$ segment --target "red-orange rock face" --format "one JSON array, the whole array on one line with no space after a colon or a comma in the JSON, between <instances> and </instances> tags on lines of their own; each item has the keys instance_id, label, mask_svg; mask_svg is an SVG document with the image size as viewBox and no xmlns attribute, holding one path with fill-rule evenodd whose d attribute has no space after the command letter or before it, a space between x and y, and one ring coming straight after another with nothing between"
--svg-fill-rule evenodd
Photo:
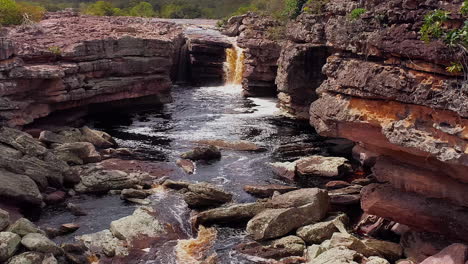
<instances>
[{"instance_id":1,"label":"red-orange rock face","mask_svg":"<svg viewBox=\"0 0 468 264\"><path fill-rule=\"evenodd\" d=\"M72 14L66 14L61 16L53 16L33 26L12 28L4 37L0 38L0 87L1 103L0 116L4 125L17 126L28 124L55 111L89 105L135 98L146 98L157 103L167 102L170 98L171 81L170 76L174 57L182 40L180 28L172 23L162 22L152 22L148 20L133 18L85 17Z\"/></svg>"}]
</instances>

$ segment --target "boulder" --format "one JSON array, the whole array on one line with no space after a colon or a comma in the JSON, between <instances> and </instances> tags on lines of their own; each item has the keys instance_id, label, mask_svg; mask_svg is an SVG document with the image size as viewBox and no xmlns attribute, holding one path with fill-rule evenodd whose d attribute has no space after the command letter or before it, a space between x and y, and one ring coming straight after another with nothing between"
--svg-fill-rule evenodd
<instances>
[{"instance_id":1,"label":"boulder","mask_svg":"<svg viewBox=\"0 0 468 264\"><path fill-rule=\"evenodd\" d=\"M213 146L209 146L205 147L197 147L193 149L194 150L181 154L181 158L195 161L202 160L208 161L211 160L216 160L221 158L221 153L219 149L217 147Z\"/></svg>"},{"instance_id":2,"label":"boulder","mask_svg":"<svg viewBox=\"0 0 468 264\"><path fill-rule=\"evenodd\" d=\"M86 253L87 249L85 244L82 242L77 242L75 243L65 243L61 245L61 247L67 260L72 263L78 264L87 263L88 261Z\"/></svg>"},{"instance_id":3,"label":"boulder","mask_svg":"<svg viewBox=\"0 0 468 264\"><path fill-rule=\"evenodd\" d=\"M191 183L180 181L165 180L162 184L165 187L172 189L179 190L184 189L188 189L188 187L190 184Z\"/></svg>"},{"instance_id":4,"label":"boulder","mask_svg":"<svg viewBox=\"0 0 468 264\"><path fill-rule=\"evenodd\" d=\"M184 193L184 199L187 204L191 207L197 208L198 207L205 207L209 206L220 205L232 201L232 194L228 193L221 189L211 184L205 183L198 183L196 184L192 184L188 185L188 191Z\"/></svg>"},{"instance_id":5,"label":"boulder","mask_svg":"<svg viewBox=\"0 0 468 264\"><path fill-rule=\"evenodd\" d=\"M20 203L36 205L41 205L42 201L42 196L37 185L30 177L20 174L13 173L3 169L0 169L0 196L13 201Z\"/></svg>"},{"instance_id":6,"label":"boulder","mask_svg":"<svg viewBox=\"0 0 468 264\"><path fill-rule=\"evenodd\" d=\"M42 264L44 259L44 254L37 252L25 252L23 253L15 256L10 259L7 264Z\"/></svg>"},{"instance_id":7,"label":"boulder","mask_svg":"<svg viewBox=\"0 0 468 264\"><path fill-rule=\"evenodd\" d=\"M190 160L186 159L180 159L176 161L176 164L183 169L185 173L190 174L194 174L194 173L196 169L196 164Z\"/></svg>"},{"instance_id":8,"label":"boulder","mask_svg":"<svg viewBox=\"0 0 468 264\"><path fill-rule=\"evenodd\" d=\"M8 232L0 232L0 262L3 262L2 263L7 260L14 255L15 252L17 251L21 241L21 237L18 235L14 233Z\"/></svg>"},{"instance_id":9,"label":"boulder","mask_svg":"<svg viewBox=\"0 0 468 264\"><path fill-rule=\"evenodd\" d=\"M361 197L360 193L363 186L359 185L351 185L346 187L332 190L329 191L329 195L331 200L331 203L335 205L346 205L359 204Z\"/></svg>"},{"instance_id":10,"label":"boulder","mask_svg":"<svg viewBox=\"0 0 468 264\"><path fill-rule=\"evenodd\" d=\"M269 163L270 166L274 174L282 179L292 182L295 181L296 173L296 163L294 162L278 162L274 163Z\"/></svg>"},{"instance_id":11,"label":"boulder","mask_svg":"<svg viewBox=\"0 0 468 264\"><path fill-rule=\"evenodd\" d=\"M45 235L37 233L29 233L22 238L21 243L23 246L32 251L34 251L44 253L51 253L55 255L59 254L62 252L60 247L55 244L52 240L48 239Z\"/></svg>"},{"instance_id":12,"label":"boulder","mask_svg":"<svg viewBox=\"0 0 468 264\"><path fill-rule=\"evenodd\" d=\"M374 256L379 256L379 252L375 249L368 246L359 239L356 237L350 234L339 233L335 233L332 236L331 240L330 238L330 248L343 246L347 248L355 251L367 257Z\"/></svg>"},{"instance_id":13,"label":"boulder","mask_svg":"<svg viewBox=\"0 0 468 264\"><path fill-rule=\"evenodd\" d=\"M304 252L305 248L305 243L299 237L293 236L288 236L283 238L263 243L253 242L243 243L237 246L236 245L236 250L241 253L249 255L263 258L268 259L281 259L286 257L295 256L302 256Z\"/></svg>"},{"instance_id":14,"label":"boulder","mask_svg":"<svg viewBox=\"0 0 468 264\"><path fill-rule=\"evenodd\" d=\"M150 195L150 193L146 191L142 190L132 189L125 189L121 191L120 195L121 199L126 200L134 198L139 199L144 199Z\"/></svg>"},{"instance_id":15,"label":"boulder","mask_svg":"<svg viewBox=\"0 0 468 264\"><path fill-rule=\"evenodd\" d=\"M1 209L0 210L0 231L2 231L6 229L10 224L10 216L8 212Z\"/></svg>"},{"instance_id":16,"label":"boulder","mask_svg":"<svg viewBox=\"0 0 468 264\"><path fill-rule=\"evenodd\" d=\"M363 239L362 241L366 246L375 250L379 253L378 254L386 259L394 262L395 261L399 259L403 256L403 250L400 244L394 243L392 242L367 238L369 239Z\"/></svg>"},{"instance_id":17,"label":"boulder","mask_svg":"<svg viewBox=\"0 0 468 264\"><path fill-rule=\"evenodd\" d=\"M23 237L24 236L30 233L34 233L45 234L42 230L40 230L37 226L27 219L25 218L20 218L12 224L7 228L7 231L10 232L17 234Z\"/></svg>"},{"instance_id":18,"label":"boulder","mask_svg":"<svg viewBox=\"0 0 468 264\"><path fill-rule=\"evenodd\" d=\"M97 193L108 192L109 190L113 190L131 188L139 185L142 181L147 175L146 174L137 172L133 173L129 173L119 170L109 170L103 169L99 167L92 167L84 169L80 173L81 179L80 183L75 186L75 191L82 193Z\"/></svg>"},{"instance_id":19,"label":"boulder","mask_svg":"<svg viewBox=\"0 0 468 264\"><path fill-rule=\"evenodd\" d=\"M55 259L54 255L49 253L44 255L44 260L43 258L42 264L58 264L58 262L56 258Z\"/></svg>"},{"instance_id":20,"label":"boulder","mask_svg":"<svg viewBox=\"0 0 468 264\"><path fill-rule=\"evenodd\" d=\"M243 187L244 191L254 196L263 198L267 198L272 196L274 192L278 192L282 194L288 192L293 191L298 189L297 187L281 185L273 184L269 185L247 185Z\"/></svg>"},{"instance_id":21,"label":"boulder","mask_svg":"<svg viewBox=\"0 0 468 264\"><path fill-rule=\"evenodd\" d=\"M350 163L347 159L338 157L325 157L316 155L316 156L305 157L301 159L296 162L296 169L300 176L316 176L332 178L339 178L344 176L348 174L352 171L352 167Z\"/></svg>"},{"instance_id":22,"label":"boulder","mask_svg":"<svg viewBox=\"0 0 468 264\"><path fill-rule=\"evenodd\" d=\"M165 232L164 226L159 222L155 216L155 213L153 209L149 207L140 207L131 215L112 222L111 222L110 226L110 230L115 237L119 239L124 240L130 243L135 239L139 237L155 237Z\"/></svg>"},{"instance_id":23,"label":"boulder","mask_svg":"<svg viewBox=\"0 0 468 264\"><path fill-rule=\"evenodd\" d=\"M93 163L101 161L102 157L96 150L94 145L88 142L76 142L74 143L66 143L58 145L54 148L54 152L60 159L65 161L70 164L78 164Z\"/></svg>"},{"instance_id":24,"label":"boulder","mask_svg":"<svg viewBox=\"0 0 468 264\"><path fill-rule=\"evenodd\" d=\"M85 235L77 237L76 236L76 240L81 241L91 252L95 253L99 253L103 254L108 257L120 256L120 257L128 255L128 249L126 246L126 242L117 238L113 235L111 231L106 229L100 232ZM76 253L72 255L77 255Z\"/></svg>"},{"instance_id":25,"label":"boulder","mask_svg":"<svg viewBox=\"0 0 468 264\"><path fill-rule=\"evenodd\" d=\"M62 191L55 191L55 192L45 195L44 200L45 203L50 205L57 204L64 202L66 198L66 193Z\"/></svg>"},{"instance_id":26,"label":"boulder","mask_svg":"<svg viewBox=\"0 0 468 264\"><path fill-rule=\"evenodd\" d=\"M293 191L280 195L276 196L271 199L272 204L277 208L282 208L297 207L311 203L316 204L318 207L320 214L318 218L322 218L326 215L321 214L324 214L328 208L329 204L329 197L327 191L322 189L316 188L304 188L297 190Z\"/></svg>"},{"instance_id":27,"label":"boulder","mask_svg":"<svg viewBox=\"0 0 468 264\"><path fill-rule=\"evenodd\" d=\"M437 254L426 259L422 262L419 264L465 264L465 263L468 259L468 246L467 246L463 244L452 244L446 248L441 251Z\"/></svg>"},{"instance_id":28,"label":"boulder","mask_svg":"<svg viewBox=\"0 0 468 264\"><path fill-rule=\"evenodd\" d=\"M342 246L338 247L332 248L318 255L316 258L308 260L307 264L359 264L363 260L363 256L357 252Z\"/></svg>"},{"instance_id":29,"label":"boulder","mask_svg":"<svg viewBox=\"0 0 468 264\"><path fill-rule=\"evenodd\" d=\"M306 243L311 244L319 244L326 240L331 238L334 233L339 231L346 233L345 227L349 220L345 213L332 216L328 217L325 221L316 223L302 227L297 230L296 234L303 239Z\"/></svg>"},{"instance_id":30,"label":"boulder","mask_svg":"<svg viewBox=\"0 0 468 264\"><path fill-rule=\"evenodd\" d=\"M61 130L57 132L43 131L40 133L39 140L45 143L51 144L54 143L65 144L69 143L86 142L90 143L96 147L101 148L107 148L114 147L117 145L110 135L104 132L90 129L90 128L85 126L85 127L79 129L75 128L70 128Z\"/></svg>"},{"instance_id":31,"label":"boulder","mask_svg":"<svg viewBox=\"0 0 468 264\"><path fill-rule=\"evenodd\" d=\"M256 203L236 204L227 206L213 209L201 212L196 217L196 221L197 225L202 224L210 223L221 224L225 223L228 224L237 224L244 221L248 221L256 215L270 207L271 207L271 204L267 202L254 202Z\"/></svg>"},{"instance_id":32,"label":"boulder","mask_svg":"<svg viewBox=\"0 0 468 264\"><path fill-rule=\"evenodd\" d=\"M220 140L201 140L196 142L196 143L208 145L217 147L221 149L226 149L240 151L252 151L256 152L265 151L265 148L261 147L254 143L246 141L238 140L240 141L230 141L222 140L218 139Z\"/></svg>"},{"instance_id":33,"label":"boulder","mask_svg":"<svg viewBox=\"0 0 468 264\"><path fill-rule=\"evenodd\" d=\"M59 230L62 235L63 233L63 235L72 233L76 231L80 228L80 226L79 224L71 223L66 223L61 225Z\"/></svg>"}]
</instances>

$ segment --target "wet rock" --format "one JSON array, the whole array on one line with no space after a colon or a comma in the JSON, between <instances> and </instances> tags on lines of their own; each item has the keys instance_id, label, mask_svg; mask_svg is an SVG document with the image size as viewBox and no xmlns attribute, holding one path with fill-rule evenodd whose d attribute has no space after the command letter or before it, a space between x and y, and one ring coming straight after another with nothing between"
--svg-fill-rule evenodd
<instances>
[{"instance_id":1,"label":"wet rock","mask_svg":"<svg viewBox=\"0 0 468 264\"><path fill-rule=\"evenodd\" d=\"M344 205L359 204L361 197L360 193L363 186L359 185L352 185L347 187L339 189L330 190L329 195L331 199L331 203L337 205Z\"/></svg>"},{"instance_id":2,"label":"wet rock","mask_svg":"<svg viewBox=\"0 0 468 264\"><path fill-rule=\"evenodd\" d=\"M106 192L110 190L132 188L141 183L141 181L148 175L141 173L129 173L119 170L106 170L99 167L91 167L83 169L80 173L81 178L81 182L75 186L75 191L83 193L95 193Z\"/></svg>"},{"instance_id":3,"label":"wet rock","mask_svg":"<svg viewBox=\"0 0 468 264\"><path fill-rule=\"evenodd\" d=\"M185 173L189 174L193 174L194 173L196 168L196 164L190 160L186 159L180 159L176 161L176 164L183 169Z\"/></svg>"},{"instance_id":4,"label":"wet rock","mask_svg":"<svg viewBox=\"0 0 468 264\"><path fill-rule=\"evenodd\" d=\"M76 231L80 228L80 226L79 224L71 223L66 223L68 224L63 224L61 225L59 230L61 234L68 234L72 233Z\"/></svg>"},{"instance_id":5,"label":"wet rock","mask_svg":"<svg viewBox=\"0 0 468 264\"><path fill-rule=\"evenodd\" d=\"M328 250L322 253L315 258L307 261L308 264L359 264L363 260L363 256L357 252L349 249L345 247L336 247Z\"/></svg>"},{"instance_id":6,"label":"wet rock","mask_svg":"<svg viewBox=\"0 0 468 264\"><path fill-rule=\"evenodd\" d=\"M23 237L24 236L30 233L35 233L44 234L44 232L37 227L37 226L27 219L25 218L20 218L15 222L8 227L6 231L11 232L17 234Z\"/></svg>"},{"instance_id":7,"label":"wet rock","mask_svg":"<svg viewBox=\"0 0 468 264\"><path fill-rule=\"evenodd\" d=\"M187 182L178 181L180 182L170 180L166 180L161 184L165 187L172 189L179 190L184 189L188 189L188 186L191 184Z\"/></svg>"},{"instance_id":8,"label":"wet rock","mask_svg":"<svg viewBox=\"0 0 468 264\"><path fill-rule=\"evenodd\" d=\"M334 178L339 178L344 176L352 171L352 167L348 160L344 158L334 157L311 156L300 159L296 163L296 167L297 171L301 176L305 176L309 177L312 176L316 176Z\"/></svg>"},{"instance_id":9,"label":"wet rock","mask_svg":"<svg viewBox=\"0 0 468 264\"><path fill-rule=\"evenodd\" d=\"M424 260L421 264L465 264L465 260L466 262L468 258L468 246L461 244L453 244L448 247L439 252L439 253Z\"/></svg>"},{"instance_id":10,"label":"wet rock","mask_svg":"<svg viewBox=\"0 0 468 264\"><path fill-rule=\"evenodd\" d=\"M83 144L73 144L76 143L82 143L84 142L89 143L96 147L101 148L107 148L116 146L116 142L112 138L111 136L104 132L90 129L90 128L85 126L79 129L77 128L73 128L63 129L59 131L55 132L49 131L43 131L40 133L39 140L45 143L49 144L56 143L65 145L64 149L69 149L85 154L89 149L89 145ZM82 153L79 149L81 149Z\"/></svg>"},{"instance_id":11,"label":"wet rock","mask_svg":"<svg viewBox=\"0 0 468 264\"><path fill-rule=\"evenodd\" d=\"M278 162L274 163L269 164L273 171L275 175L276 175L281 178L291 182L295 181L296 174L296 163L294 162Z\"/></svg>"},{"instance_id":12,"label":"wet rock","mask_svg":"<svg viewBox=\"0 0 468 264\"><path fill-rule=\"evenodd\" d=\"M258 152L265 151L265 148L261 147L254 143L246 141L236 141L216 140L201 140L196 142L196 143L213 146L217 147L221 149L226 149L240 151L251 151Z\"/></svg>"},{"instance_id":13,"label":"wet rock","mask_svg":"<svg viewBox=\"0 0 468 264\"><path fill-rule=\"evenodd\" d=\"M330 248L343 246L347 248L355 251L367 257L374 256L379 256L379 252L375 249L368 246L362 241L356 237L350 234L336 233L335 232L330 240Z\"/></svg>"},{"instance_id":14,"label":"wet rock","mask_svg":"<svg viewBox=\"0 0 468 264\"><path fill-rule=\"evenodd\" d=\"M399 259L403 256L403 250L400 244L395 243L387 241L380 240L374 239L368 239L370 238L362 240L362 241L366 246L373 249L377 251L379 255L390 261L395 261Z\"/></svg>"},{"instance_id":15,"label":"wet rock","mask_svg":"<svg viewBox=\"0 0 468 264\"><path fill-rule=\"evenodd\" d=\"M247 225L247 232L256 240L262 240L280 237L300 227L322 220L328 211L329 207L329 198L326 191L318 189L302 189L277 196L272 199L272 203L275 208L282 207L286 209L268 209L262 212L249 221Z\"/></svg>"},{"instance_id":16,"label":"wet rock","mask_svg":"<svg viewBox=\"0 0 468 264\"><path fill-rule=\"evenodd\" d=\"M134 238L143 236L150 237L154 237L159 235L165 231L165 230L161 223L156 219L154 210L149 207L142 207L135 210L135 212L131 215L112 222L110 226L110 230L115 237L122 240L126 240L130 244Z\"/></svg>"},{"instance_id":17,"label":"wet rock","mask_svg":"<svg viewBox=\"0 0 468 264\"><path fill-rule=\"evenodd\" d=\"M60 247L57 246L52 240L48 239L45 235L37 233L29 233L22 238L21 243L23 246L32 251L34 251L44 253L51 253L55 255L59 254L62 252Z\"/></svg>"},{"instance_id":18,"label":"wet rock","mask_svg":"<svg viewBox=\"0 0 468 264\"><path fill-rule=\"evenodd\" d=\"M0 232L0 262L3 262L7 260L14 255L15 252L17 251L21 241L21 237L18 235L14 233L8 232Z\"/></svg>"},{"instance_id":19,"label":"wet rock","mask_svg":"<svg viewBox=\"0 0 468 264\"><path fill-rule=\"evenodd\" d=\"M74 264L86 264L89 262L86 255L87 248L83 242L79 242L75 243L65 243L61 245L61 247L64 253L67 260Z\"/></svg>"},{"instance_id":20,"label":"wet rock","mask_svg":"<svg viewBox=\"0 0 468 264\"><path fill-rule=\"evenodd\" d=\"M10 199L16 202L21 203L37 205L41 205L42 201L42 196L37 185L32 179L25 175L17 174L1 169L0 170L0 196Z\"/></svg>"},{"instance_id":21,"label":"wet rock","mask_svg":"<svg viewBox=\"0 0 468 264\"><path fill-rule=\"evenodd\" d=\"M237 224L241 222L249 220L267 208L271 207L271 204L267 202L254 202L256 203L236 204L227 206L213 209L201 212L196 217L196 223L199 224L213 223L218 224Z\"/></svg>"},{"instance_id":22,"label":"wet rock","mask_svg":"<svg viewBox=\"0 0 468 264\"><path fill-rule=\"evenodd\" d=\"M109 148L101 151L101 154L105 156L105 157L109 157L128 156L132 156L134 153L131 149L127 148L119 148L115 149L113 148Z\"/></svg>"},{"instance_id":23,"label":"wet rock","mask_svg":"<svg viewBox=\"0 0 468 264\"><path fill-rule=\"evenodd\" d=\"M126 201L140 205L150 205L151 203L152 202L148 199L143 199L133 198L130 198L126 199Z\"/></svg>"},{"instance_id":24,"label":"wet rock","mask_svg":"<svg viewBox=\"0 0 468 264\"><path fill-rule=\"evenodd\" d=\"M217 147L213 146L208 146L206 147L197 147L192 150L181 155L181 158L195 161L202 160L208 161L211 160L216 160L221 158L221 153L219 149Z\"/></svg>"},{"instance_id":25,"label":"wet rock","mask_svg":"<svg viewBox=\"0 0 468 264\"><path fill-rule=\"evenodd\" d=\"M329 181L325 186L327 189L331 190L345 188L350 186L351 184L347 182L343 181Z\"/></svg>"},{"instance_id":26,"label":"wet rock","mask_svg":"<svg viewBox=\"0 0 468 264\"><path fill-rule=\"evenodd\" d=\"M199 183L197 184L192 184L188 185L188 191L184 193L184 199L187 204L191 207L203 207L219 205L232 201L232 194L228 193L221 189L211 184L205 183Z\"/></svg>"},{"instance_id":27,"label":"wet rock","mask_svg":"<svg viewBox=\"0 0 468 264\"><path fill-rule=\"evenodd\" d=\"M126 200L134 198L139 199L144 199L150 195L150 193L146 191L142 190L132 189L125 189L121 191L120 195L121 199Z\"/></svg>"},{"instance_id":28,"label":"wet rock","mask_svg":"<svg viewBox=\"0 0 468 264\"><path fill-rule=\"evenodd\" d=\"M126 246L126 242L115 237L110 230L103 230L103 231L91 234L80 236L76 238L79 241L83 242L88 249L92 252L104 254L104 255L109 257L120 256L124 256L128 255L128 250Z\"/></svg>"},{"instance_id":29,"label":"wet rock","mask_svg":"<svg viewBox=\"0 0 468 264\"><path fill-rule=\"evenodd\" d=\"M331 216L326 219L322 222L320 222L305 226L302 227L297 230L296 234L309 244L319 244L326 240L331 238L334 233L339 231L346 233L346 226L349 221L348 217L344 214L338 214L340 215Z\"/></svg>"},{"instance_id":30,"label":"wet rock","mask_svg":"<svg viewBox=\"0 0 468 264\"><path fill-rule=\"evenodd\" d=\"M83 210L85 209L83 209L77 205L72 203L68 203L67 206L67 208L73 215L78 216L85 216L89 214Z\"/></svg>"},{"instance_id":31,"label":"wet rock","mask_svg":"<svg viewBox=\"0 0 468 264\"><path fill-rule=\"evenodd\" d=\"M267 198L272 196L274 192L285 193L291 191L297 190L298 188L297 187L281 185L271 184L273 185L247 185L243 187L244 191L254 196L263 198Z\"/></svg>"},{"instance_id":32,"label":"wet rock","mask_svg":"<svg viewBox=\"0 0 468 264\"><path fill-rule=\"evenodd\" d=\"M93 144L86 142L76 142L74 143L66 143L58 145L54 148L54 152L60 159L65 161L70 164L79 164L79 165L87 163L93 163L101 161L102 157L96 150Z\"/></svg>"},{"instance_id":33,"label":"wet rock","mask_svg":"<svg viewBox=\"0 0 468 264\"><path fill-rule=\"evenodd\" d=\"M44 258L44 254L37 252L26 252L19 255L12 257L8 262L8 264L42 264L42 262Z\"/></svg>"},{"instance_id":34,"label":"wet rock","mask_svg":"<svg viewBox=\"0 0 468 264\"><path fill-rule=\"evenodd\" d=\"M8 212L1 209L0 210L0 231L2 231L6 229L10 224L10 216Z\"/></svg>"},{"instance_id":35,"label":"wet rock","mask_svg":"<svg viewBox=\"0 0 468 264\"><path fill-rule=\"evenodd\" d=\"M299 237L293 236L288 236L283 238L271 241L266 242L261 244L256 242L243 243L235 247L237 251L244 254L255 256L267 259L280 259L291 256L302 256L304 252L305 248L305 243Z\"/></svg>"},{"instance_id":36,"label":"wet rock","mask_svg":"<svg viewBox=\"0 0 468 264\"><path fill-rule=\"evenodd\" d=\"M55 192L45 195L44 200L45 203L50 205L54 204L58 204L64 202L66 198L66 193L62 191L55 191Z\"/></svg>"}]
</instances>

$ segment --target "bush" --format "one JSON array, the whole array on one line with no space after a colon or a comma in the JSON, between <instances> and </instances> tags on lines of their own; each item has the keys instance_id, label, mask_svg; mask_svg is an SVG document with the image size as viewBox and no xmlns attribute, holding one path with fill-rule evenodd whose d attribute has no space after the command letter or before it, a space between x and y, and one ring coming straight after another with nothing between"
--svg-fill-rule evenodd
<instances>
[{"instance_id":1,"label":"bush","mask_svg":"<svg viewBox=\"0 0 468 264\"><path fill-rule=\"evenodd\" d=\"M98 1L86 7L85 12L85 13L89 15L100 16L113 16L117 10L115 10L115 9L111 3L103 1Z\"/></svg>"},{"instance_id":2,"label":"bush","mask_svg":"<svg viewBox=\"0 0 468 264\"><path fill-rule=\"evenodd\" d=\"M21 24L22 20L22 17L20 9L14 0L0 0L0 24L3 25L16 25Z\"/></svg>"},{"instance_id":3,"label":"bush","mask_svg":"<svg viewBox=\"0 0 468 264\"><path fill-rule=\"evenodd\" d=\"M442 28L443 23L449 19L449 12L442 10L434 10L434 11L427 13L424 17L424 23L420 31L421 36L421 40L428 42L432 39L436 39L440 38L444 34L444 30Z\"/></svg>"},{"instance_id":4,"label":"bush","mask_svg":"<svg viewBox=\"0 0 468 264\"><path fill-rule=\"evenodd\" d=\"M284 10L284 15L288 17L293 19L297 17L302 11L302 9L307 0L286 0Z\"/></svg>"},{"instance_id":5,"label":"bush","mask_svg":"<svg viewBox=\"0 0 468 264\"><path fill-rule=\"evenodd\" d=\"M29 19L33 21L38 22L43 19L43 18L45 14L46 10L45 8L34 3L19 2L17 5L18 5L21 14L26 14Z\"/></svg>"},{"instance_id":6,"label":"bush","mask_svg":"<svg viewBox=\"0 0 468 264\"><path fill-rule=\"evenodd\" d=\"M150 3L146 2L141 2L131 8L129 12L130 16L147 17L154 17L156 13L155 12L152 5Z\"/></svg>"},{"instance_id":7,"label":"bush","mask_svg":"<svg viewBox=\"0 0 468 264\"><path fill-rule=\"evenodd\" d=\"M308 1L303 9L304 12L312 14L321 14L327 3L328 5L329 1L330 0L308 0Z\"/></svg>"},{"instance_id":8,"label":"bush","mask_svg":"<svg viewBox=\"0 0 468 264\"><path fill-rule=\"evenodd\" d=\"M350 14L350 18L353 20L355 20L360 19L362 15L366 13L368 11L364 8L357 8L353 10L352 10Z\"/></svg>"},{"instance_id":9,"label":"bush","mask_svg":"<svg viewBox=\"0 0 468 264\"><path fill-rule=\"evenodd\" d=\"M169 4L170 5L165 5L161 10L161 16L166 18L181 19L185 18L186 19L198 18L202 16L202 11L197 7L189 5L185 5Z\"/></svg>"},{"instance_id":10,"label":"bush","mask_svg":"<svg viewBox=\"0 0 468 264\"><path fill-rule=\"evenodd\" d=\"M462 5L460 11L462 15L467 16L468 14L468 0L465 0Z\"/></svg>"}]
</instances>

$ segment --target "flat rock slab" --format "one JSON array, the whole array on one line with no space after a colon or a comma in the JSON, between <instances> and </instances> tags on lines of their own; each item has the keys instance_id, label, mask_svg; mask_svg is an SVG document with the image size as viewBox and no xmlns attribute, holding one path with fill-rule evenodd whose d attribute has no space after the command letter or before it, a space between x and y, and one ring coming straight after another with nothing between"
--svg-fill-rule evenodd
<instances>
[{"instance_id":1,"label":"flat rock slab","mask_svg":"<svg viewBox=\"0 0 468 264\"><path fill-rule=\"evenodd\" d=\"M258 152L265 151L266 149L254 143L246 141L236 141L216 140L199 140L201 141L196 141L196 143L208 145L215 146L222 149L226 149L240 151L251 151Z\"/></svg>"},{"instance_id":2,"label":"flat rock slab","mask_svg":"<svg viewBox=\"0 0 468 264\"><path fill-rule=\"evenodd\" d=\"M302 176L314 176L334 178L338 178L344 176L352 171L352 167L350 163L347 159L339 157L327 157L315 155L317 156L313 156L307 157L301 159L296 162L296 168L298 173Z\"/></svg>"},{"instance_id":3,"label":"flat rock slab","mask_svg":"<svg viewBox=\"0 0 468 264\"><path fill-rule=\"evenodd\" d=\"M250 194L257 197L264 198L271 197L276 192L278 192L282 194L288 192L293 191L298 189L297 187L291 186L273 184L271 185L247 185L243 187L244 191L245 191Z\"/></svg>"}]
</instances>

